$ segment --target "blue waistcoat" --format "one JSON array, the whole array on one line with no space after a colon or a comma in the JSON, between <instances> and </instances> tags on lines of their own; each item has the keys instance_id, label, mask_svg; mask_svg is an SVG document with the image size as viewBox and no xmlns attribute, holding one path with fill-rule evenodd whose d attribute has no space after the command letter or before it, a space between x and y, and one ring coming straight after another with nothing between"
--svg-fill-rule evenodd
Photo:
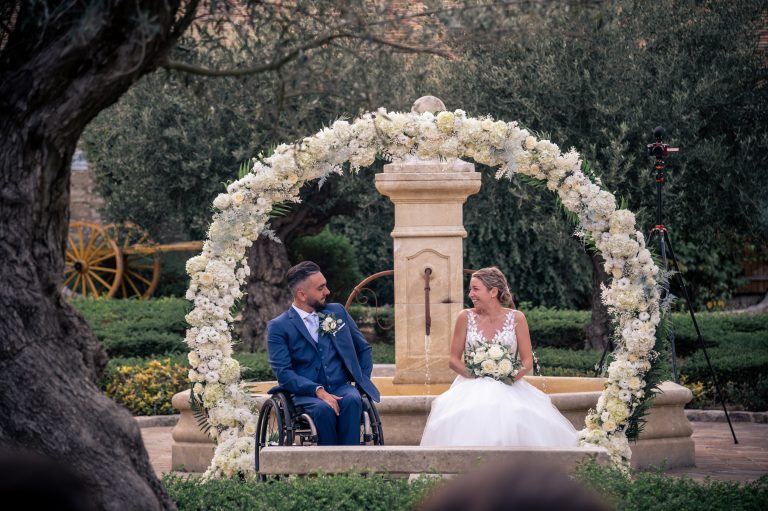
<instances>
[{"instance_id":1,"label":"blue waistcoat","mask_svg":"<svg viewBox=\"0 0 768 511\"><path fill-rule=\"evenodd\" d=\"M329 391L352 380L339 354L330 338L330 334L322 334L318 336L317 348L322 362L319 377L319 383Z\"/></svg>"}]
</instances>

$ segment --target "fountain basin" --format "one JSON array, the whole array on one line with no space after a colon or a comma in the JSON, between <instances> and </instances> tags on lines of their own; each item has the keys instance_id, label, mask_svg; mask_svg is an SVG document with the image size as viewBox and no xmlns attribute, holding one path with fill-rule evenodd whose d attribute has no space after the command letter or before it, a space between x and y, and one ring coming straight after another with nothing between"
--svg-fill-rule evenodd
<instances>
[{"instance_id":1,"label":"fountain basin","mask_svg":"<svg viewBox=\"0 0 768 511\"><path fill-rule=\"evenodd\" d=\"M630 444L632 451L632 467L645 468L666 463L666 468L695 466L694 443L691 437L693 430L684 413L684 405L693 398L689 389L671 382L662 383L647 417L647 422L638 441ZM434 398L449 388L449 384L418 385L414 384L395 384L392 377L374 377L373 382L381 392L382 398L377 407L381 416L386 445L418 446ZM549 395L554 405L578 429L582 429L587 411L595 407L606 379L597 378L525 376L527 381ZM173 396L173 404L182 414L173 432L172 465L193 472L204 471L210 463L214 445L208 436L200 432L189 407L189 390ZM268 396L265 392L277 383L275 381L252 383L250 387L260 405Z\"/></svg>"}]
</instances>

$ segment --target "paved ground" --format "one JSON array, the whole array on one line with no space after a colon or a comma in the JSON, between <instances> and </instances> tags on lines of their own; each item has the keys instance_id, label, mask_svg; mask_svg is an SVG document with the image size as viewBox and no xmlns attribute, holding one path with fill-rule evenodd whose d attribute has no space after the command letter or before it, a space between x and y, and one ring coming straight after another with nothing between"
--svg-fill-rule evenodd
<instances>
[{"instance_id":1,"label":"paved ground","mask_svg":"<svg viewBox=\"0 0 768 511\"><path fill-rule=\"evenodd\" d=\"M699 481L708 476L714 479L733 481L745 481L754 480L768 473L768 424L761 424L745 422L733 423L734 428L739 444L734 444L728 424L724 422L691 422L694 430L693 436L696 447L696 467L667 470L667 474L678 476L688 476Z\"/></svg>"},{"instance_id":2,"label":"paved ground","mask_svg":"<svg viewBox=\"0 0 768 511\"><path fill-rule=\"evenodd\" d=\"M694 432L693 436L696 446L696 467L667 470L669 475L690 477L699 480L709 477L720 480L737 481L752 481L768 473L768 424L745 422L734 423L734 428L740 444L734 445L727 423L721 422L692 422ZM171 427L147 427L142 429L145 445L150 455L151 462L158 476L171 470Z\"/></svg>"}]
</instances>

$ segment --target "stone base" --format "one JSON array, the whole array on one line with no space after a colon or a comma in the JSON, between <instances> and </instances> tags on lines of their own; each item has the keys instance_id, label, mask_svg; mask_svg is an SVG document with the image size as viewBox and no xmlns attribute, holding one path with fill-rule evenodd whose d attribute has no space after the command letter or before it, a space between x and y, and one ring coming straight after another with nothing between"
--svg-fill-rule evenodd
<instances>
[{"instance_id":1,"label":"stone base","mask_svg":"<svg viewBox=\"0 0 768 511\"><path fill-rule=\"evenodd\" d=\"M578 464L591 458L602 464L609 464L609 458L605 449L598 447L566 449L499 447L430 447L408 446L325 446L297 447L268 447L260 452L260 470L262 474L295 474L361 472L385 472L393 475L423 473L454 474L466 472L486 463L514 462L521 463L548 463L568 472L573 471Z\"/></svg>"},{"instance_id":2,"label":"stone base","mask_svg":"<svg viewBox=\"0 0 768 511\"><path fill-rule=\"evenodd\" d=\"M695 452L691 425L686 416L683 407L691 398L691 390L671 382L663 382L647 417L647 422L638 442L630 444L633 454L631 462L633 468L642 469L664 465L668 468L695 466ZM374 382L382 392L382 401L377 405L382 421L386 447L418 446L422 433L434 398L447 389L448 385L418 386L414 385L394 386L391 378L374 378ZM577 430L584 428L584 419L588 410L595 407L605 380L597 378L526 377L527 381L548 393L553 403L565 417L569 419ZM201 433L189 408L189 390L175 395L172 402L175 408L181 411L181 417L173 432L172 466L183 465L186 471L202 472L209 466L213 451L213 442L208 436ZM258 394L257 403L267 398L263 393L277 382L259 382L252 385L251 390Z\"/></svg>"},{"instance_id":3,"label":"stone base","mask_svg":"<svg viewBox=\"0 0 768 511\"><path fill-rule=\"evenodd\" d=\"M641 438L637 443L629 443L632 451L631 467L635 469L647 469L664 466L666 469L682 467L690 467L695 466L695 445L693 439L689 438L661 438L645 440Z\"/></svg>"},{"instance_id":4,"label":"stone base","mask_svg":"<svg viewBox=\"0 0 768 511\"><path fill-rule=\"evenodd\" d=\"M210 465L213 457L215 446L212 442L208 444L181 442L175 442L172 446L171 456L172 470L176 471L198 473L205 472Z\"/></svg>"}]
</instances>

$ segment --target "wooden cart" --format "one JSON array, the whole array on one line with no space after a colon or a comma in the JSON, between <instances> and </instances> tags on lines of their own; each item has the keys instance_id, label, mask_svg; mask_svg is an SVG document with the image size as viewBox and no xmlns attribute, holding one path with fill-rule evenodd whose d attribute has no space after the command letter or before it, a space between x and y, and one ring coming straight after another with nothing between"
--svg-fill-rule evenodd
<instances>
[{"instance_id":1,"label":"wooden cart","mask_svg":"<svg viewBox=\"0 0 768 511\"><path fill-rule=\"evenodd\" d=\"M203 241L193 241L161 245L152 242L145 230L133 223L100 225L95 223L77 221L70 223L64 274L64 285L69 294L90 297L122 298L137 297L141 299L149 298L154 292L160 280L160 254L165 252L184 251L202 251Z\"/></svg>"}]
</instances>

